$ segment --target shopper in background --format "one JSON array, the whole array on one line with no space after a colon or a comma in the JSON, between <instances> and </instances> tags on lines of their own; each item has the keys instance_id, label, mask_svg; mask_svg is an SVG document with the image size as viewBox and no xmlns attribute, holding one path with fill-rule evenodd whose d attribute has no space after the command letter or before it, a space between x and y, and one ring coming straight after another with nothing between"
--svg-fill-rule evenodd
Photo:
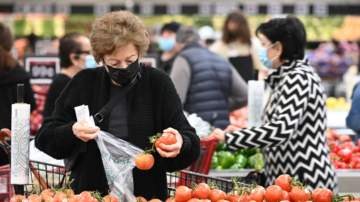
<instances>
[{"instance_id":1,"label":"shopper in background","mask_svg":"<svg viewBox=\"0 0 360 202\"><path fill-rule=\"evenodd\" d=\"M224 129L230 124L229 117L229 112L241 108L247 104L247 85L230 63L219 55L210 51L200 43L200 39L197 31L195 27L187 26L183 26L178 31L176 41L182 49L175 61L170 76L180 97L181 101L184 106L184 110L189 113L195 113L205 121L209 121L214 113L217 113L217 118L214 123L214 126Z\"/></svg>"},{"instance_id":2,"label":"shopper in background","mask_svg":"<svg viewBox=\"0 0 360 202\"><path fill-rule=\"evenodd\" d=\"M176 43L175 44L176 37L176 33L180 26L180 24L176 22L170 22L172 23L165 24L161 30L161 37L158 42L159 46L161 50L160 63L159 68L163 70L168 74L170 74L173 63L180 49Z\"/></svg>"},{"instance_id":3,"label":"shopper in background","mask_svg":"<svg viewBox=\"0 0 360 202\"><path fill-rule=\"evenodd\" d=\"M309 64L305 54L306 34L304 26L300 20L291 16L280 19L274 19L262 24L256 29L262 42L262 48L258 50L258 55L264 66L275 70L267 77L266 81L272 89L269 101L265 109L262 126L244 129L243 130L230 126L224 131L216 128L212 134L221 141L227 143L229 148L233 150L252 148L264 148L266 187L274 184L277 177L282 174L288 174L306 183L311 191L318 187L331 189L337 194L337 180L335 171L329 157L330 150L326 145L326 108L325 101L326 97L320 79Z\"/></svg>"},{"instance_id":4,"label":"shopper in background","mask_svg":"<svg viewBox=\"0 0 360 202\"><path fill-rule=\"evenodd\" d=\"M210 48L210 50L221 55L229 60L246 82L250 80L254 79L254 69L261 70L265 71L266 69L261 63L257 55L257 49L260 44L256 37L251 37L250 29L246 18L241 11L236 11L229 14L224 24L223 29L223 34L222 39L215 42Z\"/></svg>"},{"instance_id":5,"label":"shopper in background","mask_svg":"<svg viewBox=\"0 0 360 202\"><path fill-rule=\"evenodd\" d=\"M358 142L360 138L360 82L355 85L352 96L352 105L349 114L346 119L346 123L347 127L351 128L356 134L356 138L355 144L359 146L358 143Z\"/></svg>"},{"instance_id":6,"label":"shopper in background","mask_svg":"<svg viewBox=\"0 0 360 202\"><path fill-rule=\"evenodd\" d=\"M151 148L149 137L162 132L171 132L176 135L177 143L170 145L161 145L154 154L155 164L150 170L142 171L135 167L133 171L134 185L134 196L143 196L148 200L155 198L165 201L168 196L166 172L171 172L184 169L192 164L198 159L200 152L200 141L193 128L189 124L182 110L181 102L170 78L165 72L139 63L140 59L145 55L149 44L148 35L140 19L128 11L118 11L106 14L95 22L93 31L91 35L91 45L95 61L104 63L103 67L82 70L72 79L58 98L53 116L45 119L35 138L35 144L40 150L57 159L69 158L79 144L86 144L86 152L81 153L74 165L70 177L75 180L71 185L76 194L86 191L100 191L103 195L107 195L109 189L99 149L95 140L99 128L142 149ZM91 116L97 114L109 101L112 96L124 87L135 81L136 78L137 82L126 95L98 125L98 129L83 125L87 122L85 120L77 122L74 107L84 104L88 105Z\"/></svg>"},{"instance_id":7,"label":"shopper in background","mask_svg":"<svg viewBox=\"0 0 360 202\"><path fill-rule=\"evenodd\" d=\"M55 106L55 102L63 90L71 79L82 69L88 67L95 67L96 63L91 54L91 47L89 38L83 35L76 33L69 33L60 39L59 54L61 70L60 73L54 76L52 83L46 97L45 105L43 113L44 118L51 116L54 110Z\"/></svg>"},{"instance_id":8,"label":"shopper in background","mask_svg":"<svg viewBox=\"0 0 360 202\"><path fill-rule=\"evenodd\" d=\"M215 40L213 39L215 38L214 36L215 34L213 28L211 26L205 25L207 26L203 26L198 30L201 41L201 44L208 48L213 44Z\"/></svg>"},{"instance_id":9,"label":"shopper in background","mask_svg":"<svg viewBox=\"0 0 360 202\"><path fill-rule=\"evenodd\" d=\"M34 97L33 91L30 84L29 80L30 78L27 72L19 65L10 52L13 46L14 40L13 36L8 26L0 22L0 88L0 130L4 128L11 129L11 108L12 104L17 103L17 84L24 84L25 91L24 92L24 101L31 105L31 111L36 109L36 103ZM3 149L0 149L0 166L4 165L9 163L7 155Z\"/></svg>"}]
</instances>

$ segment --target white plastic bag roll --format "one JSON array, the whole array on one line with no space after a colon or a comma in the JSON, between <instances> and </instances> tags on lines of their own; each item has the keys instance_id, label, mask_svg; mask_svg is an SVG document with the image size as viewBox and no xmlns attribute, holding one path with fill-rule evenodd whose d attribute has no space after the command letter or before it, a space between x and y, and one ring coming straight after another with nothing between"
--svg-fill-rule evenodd
<instances>
[{"instance_id":1,"label":"white plastic bag roll","mask_svg":"<svg viewBox=\"0 0 360 202\"><path fill-rule=\"evenodd\" d=\"M29 147L30 125L30 104L25 104L20 103L18 104L12 104L12 115L11 124L12 138L11 143L12 141L11 150L11 184L16 184L21 185L29 183Z\"/></svg>"},{"instance_id":2,"label":"white plastic bag roll","mask_svg":"<svg viewBox=\"0 0 360 202\"><path fill-rule=\"evenodd\" d=\"M249 112L248 117L248 126L250 127L254 127L261 126L262 124L263 101L264 94L264 90L265 84L264 86L264 81L258 81L250 80L252 81L248 81L248 108Z\"/></svg>"}]
</instances>

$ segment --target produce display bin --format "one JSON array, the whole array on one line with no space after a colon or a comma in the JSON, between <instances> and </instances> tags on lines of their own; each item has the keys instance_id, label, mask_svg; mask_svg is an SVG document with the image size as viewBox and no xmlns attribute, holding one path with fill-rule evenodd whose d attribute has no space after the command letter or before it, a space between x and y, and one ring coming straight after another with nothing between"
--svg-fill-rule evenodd
<instances>
[{"instance_id":1,"label":"produce display bin","mask_svg":"<svg viewBox=\"0 0 360 202\"><path fill-rule=\"evenodd\" d=\"M10 183L10 175L11 177L10 169L10 165L0 166L0 202L9 202L12 196L15 194L13 186L13 185L8 184Z\"/></svg>"}]
</instances>

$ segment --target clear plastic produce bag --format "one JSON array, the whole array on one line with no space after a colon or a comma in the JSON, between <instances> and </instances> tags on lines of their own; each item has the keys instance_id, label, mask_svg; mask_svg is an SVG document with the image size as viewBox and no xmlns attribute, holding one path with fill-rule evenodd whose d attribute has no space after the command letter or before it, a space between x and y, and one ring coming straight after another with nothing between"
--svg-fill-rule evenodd
<instances>
[{"instance_id":1,"label":"clear plastic produce bag","mask_svg":"<svg viewBox=\"0 0 360 202\"><path fill-rule=\"evenodd\" d=\"M144 152L143 150L126 141L119 139L108 133L103 131L98 131L98 137L95 139L99 148L101 155L111 195L116 197L120 201L126 202L137 201L133 193L134 191L133 179L132 170L135 166L135 158L137 154ZM83 105L75 108L77 116L78 121L85 119L89 124L89 126L95 126L93 118L88 116L89 115L89 111L87 106Z\"/></svg>"}]
</instances>

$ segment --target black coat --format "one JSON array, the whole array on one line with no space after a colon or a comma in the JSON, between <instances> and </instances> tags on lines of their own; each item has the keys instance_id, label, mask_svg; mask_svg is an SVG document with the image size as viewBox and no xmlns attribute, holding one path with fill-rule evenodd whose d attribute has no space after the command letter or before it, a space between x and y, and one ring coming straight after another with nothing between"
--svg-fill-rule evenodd
<instances>
[{"instance_id":1,"label":"black coat","mask_svg":"<svg viewBox=\"0 0 360 202\"><path fill-rule=\"evenodd\" d=\"M136 168L133 169L135 196L142 196L149 200L154 197L163 200L167 199L167 187L166 172L174 171L184 169L196 161L199 156L200 150L200 142L194 128L191 127L183 113L181 102L171 80L163 71L150 67L142 66L143 73L141 78L131 91L127 94L128 110L128 124L129 142L143 149L151 147L148 137L160 132L169 127L177 129L182 136L183 140L183 145L180 154L175 158L163 158L158 153L154 153L155 161L153 168L147 171L142 171ZM109 100L109 89L110 79L104 67L98 68L86 69L79 72L69 83L62 93L57 101L53 115L45 119L40 129L36 135L35 142L36 147L53 157L57 159L63 159L69 157L80 140L73 134L72 127L76 121L76 117L74 107L84 104L89 106L90 114L94 116ZM85 190L91 191L98 190L104 194L108 194L108 187L104 170L98 147L94 139L87 142L87 151L80 158L74 166L71 177L75 181L72 185L77 194ZM105 117L104 121L98 125L102 131L107 131L109 118Z\"/></svg>"}]
</instances>

